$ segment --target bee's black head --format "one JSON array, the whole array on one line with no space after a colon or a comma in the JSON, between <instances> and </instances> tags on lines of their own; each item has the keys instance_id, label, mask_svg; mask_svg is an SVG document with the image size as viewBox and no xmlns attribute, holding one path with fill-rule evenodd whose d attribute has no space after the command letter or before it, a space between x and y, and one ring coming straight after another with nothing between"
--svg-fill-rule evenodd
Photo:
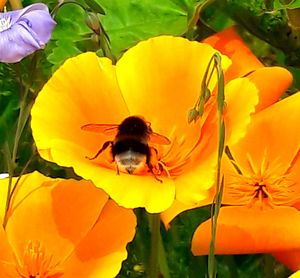
<instances>
[{"instance_id":1,"label":"bee's black head","mask_svg":"<svg viewBox=\"0 0 300 278\"><path fill-rule=\"evenodd\" d=\"M140 136L147 136L149 129L151 130L149 126L145 121L145 120L140 117L136 116L131 116L127 118L119 125L119 135L124 135L124 134Z\"/></svg>"}]
</instances>

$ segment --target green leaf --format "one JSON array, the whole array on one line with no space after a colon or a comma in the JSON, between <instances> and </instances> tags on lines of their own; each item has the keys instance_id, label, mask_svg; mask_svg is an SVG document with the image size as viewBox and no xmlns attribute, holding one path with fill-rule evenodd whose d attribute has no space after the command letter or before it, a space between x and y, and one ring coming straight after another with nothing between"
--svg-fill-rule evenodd
<instances>
[{"instance_id":1,"label":"green leaf","mask_svg":"<svg viewBox=\"0 0 300 278\"><path fill-rule=\"evenodd\" d=\"M274 8L275 10L286 9L295 9L300 8L300 0L297 0L291 1L287 4L281 2L283 1L278 0L274 0L274 4L273 2Z\"/></svg>"},{"instance_id":2,"label":"green leaf","mask_svg":"<svg viewBox=\"0 0 300 278\"><path fill-rule=\"evenodd\" d=\"M85 3L96 13L98 13L104 15L105 13L104 9L94 0L84 0Z\"/></svg>"},{"instance_id":3,"label":"green leaf","mask_svg":"<svg viewBox=\"0 0 300 278\"><path fill-rule=\"evenodd\" d=\"M47 55L47 59L53 66L52 70L54 70L68 58L76 55L82 52L77 46L75 42L82 40L83 37L87 36L90 32L89 28L85 25L85 12L82 8L71 3L69 3L60 8L55 19L57 21L57 25L53 32L52 36L52 40L47 46L46 50Z\"/></svg>"},{"instance_id":4,"label":"green leaf","mask_svg":"<svg viewBox=\"0 0 300 278\"><path fill-rule=\"evenodd\" d=\"M142 1L138 0L97 0L104 8L106 12L106 15L102 17L103 26L109 37L111 42L112 52L118 59L123 52L140 41L163 34L174 35L182 35L186 30L189 18L196 5L201 1L189 0L180 1L178 0L146 0Z\"/></svg>"}]
</instances>

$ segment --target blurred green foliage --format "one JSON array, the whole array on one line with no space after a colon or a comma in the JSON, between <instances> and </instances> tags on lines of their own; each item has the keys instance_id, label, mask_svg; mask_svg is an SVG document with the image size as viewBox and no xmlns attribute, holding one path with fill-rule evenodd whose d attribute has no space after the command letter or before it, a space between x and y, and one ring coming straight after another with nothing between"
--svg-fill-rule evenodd
<instances>
[{"instance_id":1,"label":"blurred green foliage","mask_svg":"<svg viewBox=\"0 0 300 278\"><path fill-rule=\"evenodd\" d=\"M157 35L166 34L191 38L200 40L235 23L241 35L256 55L267 65L280 65L289 68L294 76L294 83L287 94L295 93L300 87L300 22L299 15L300 1L224 0L87 0L65 2L55 13L57 24L52 37L45 50L26 58L18 65L0 64L0 172L8 172L8 159L6 149L12 151L15 139L16 125L20 108L20 92L25 83L30 86L27 98L29 108L38 92L56 68L68 58L85 51L96 51L100 55L109 55L118 60L126 50L140 41ZM200 223L209 218L210 212L209 207L184 212L173 221L170 230L161 229L171 278L198 277L206 277L207 269L207 257L193 257L190 251L190 243L194 230ZM218 277L279 277L287 277L289 272L269 255L245 255L243 256L218 256ZM21 173L26 165L25 173L36 169L47 175L58 177L77 177L71 169L63 168L43 160L38 155L32 138L29 121L27 122L22 133L17 155L15 174ZM134 241L129 245L129 257L124 263L119 277L146 277L145 271L150 247L150 234L148 220L142 210L135 210L139 220L137 234ZM98 34L85 24L86 11L95 13L101 25L102 31ZM52 11L59 3L53 0L44 0ZM22 4L29 5L35 1L25 0ZM32 69L28 70L34 59L37 59Z\"/></svg>"}]
</instances>

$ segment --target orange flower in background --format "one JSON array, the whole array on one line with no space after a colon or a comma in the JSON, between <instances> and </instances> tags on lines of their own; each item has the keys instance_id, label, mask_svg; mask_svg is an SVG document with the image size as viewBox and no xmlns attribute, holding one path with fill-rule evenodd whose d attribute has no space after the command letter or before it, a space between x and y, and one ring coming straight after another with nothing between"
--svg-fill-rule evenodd
<instances>
[{"instance_id":1,"label":"orange flower in background","mask_svg":"<svg viewBox=\"0 0 300 278\"><path fill-rule=\"evenodd\" d=\"M4 7L5 6L7 1L5 0L0 0L0 11L2 11Z\"/></svg>"},{"instance_id":2,"label":"orange flower in background","mask_svg":"<svg viewBox=\"0 0 300 278\"><path fill-rule=\"evenodd\" d=\"M225 157L223 163L225 182L222 204L227 206L222 207L218 218L215 254L275 253L300 249L300 240L299 236L300 224L300 211L295 207L300 199L300 173L299 169L300 163L299 157L300 149L300 133L298 126L300 115L300 93L297 93L254 115L247 135L236 144L230 147L232 158ZM208 254L211 235L211 221L209 220L199 225L195 233L192 242L192 252L196 255Z\"/></svg>"},{"instance_id":3,"label":"orange flower in background","mask_svg":"<svg viewBox=\"0 0 300 278\"><path fill-rule=\"evenodd\" d=\"M135 233L136 219L134 213L130 210L119 207L102 191L96 188L88 181L80 181L47 178L35 172L22 177L18 184L17 190L12 199L8 220L5 231L1 224L0 233L0 277L37 277L46 278L69 277L115 277L120 270L122 262L127 256L126 246L133 238ZM7 186L7 180L0 180L0 190L4 191ZM5 202L5 192L1 192L2 202ZM3 220L3 210L0 216Z\"/></svg>"},{"instance_id":4,"label":"orange flower in background","mask_svg":"<svg viewBox=\"0 0 300 278\"><path fill-rule=\"evenodd\" d=\"M170 207L175 198L185 203L194 203L206 198L208 189L213 185L215 172L217 143L217 120L214 94L206 104L203 116L196 124L188 124L187 119L188 112L194 105L200 93L202 79L210 59L216 50L207 44L189 41L180 37L161 36L140 43L126 52L114 67L108 58L100 58L92 53L85 53L70 59L57 71L41 91L32 110L32 125L33 135L42 158L53 161L63 166L72 166L77 174L92 181L96 186L105 190L118 204L128 208L143 207L150 212L160 212ZM135 115L141 116L150 123L153 131L168 138L172 144L168 145L152 144L157 151L157 159L162 167L156 177L164 182L158 182L146 167L142 173L130 175L126 173L117 174L116 166L111 157L109 147L93 160L86 159L94 156L105 142L114 140L113 136L109 137L102 134L90 133L80 128L87 124L120 124L126 117ZM258 68L262 66L258 62L247 70L263 70L258 79L253 72L253 77L228 80L225 88L226 108L225 119L227 126L227 140L233 142L243 136L258 99L256 87L264 86L263 80L280 80L286 87L291 78L289 73L281 68ZM262 100L276 101L278 97L277 88L272 90L270 84L271 93L261 97ZM222 64L225 72L230 66L230 60L222 55ZM213 92L216 85L216 75L212 76L209 88ZM248 80L253 78L253 83ZM246 74L244 70L241 74Z\"/></svg>"}]
</instances>

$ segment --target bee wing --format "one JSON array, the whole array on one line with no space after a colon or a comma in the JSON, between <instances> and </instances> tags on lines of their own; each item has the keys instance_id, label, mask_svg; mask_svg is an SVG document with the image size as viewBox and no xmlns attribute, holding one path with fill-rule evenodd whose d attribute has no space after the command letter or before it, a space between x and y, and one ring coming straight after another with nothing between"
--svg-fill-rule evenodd
<instances>
[{"instance_id":1,"label":"bee wing","mask_svg":"<svg viewBox=\"0 0 300 278\"><path fill-rule=\"evenodd\" d=\"M88 124L81 126L81 128L82 130L91 132L100 133L106 135L116 135L118 130L119 125L115 124Z\"/></svg>"},{"instance_id":2,"label":"bee wing","mask_svg":"<svg viewBox=\"0 0 300 278\"><path fill-rule=\"evenodd\" d=\"M153 132L151 132L150 136L150 140L149 140L151 143L165 145L169 145L171 142L168 138L160 134Z\"/></svg>"}]
</instances>

